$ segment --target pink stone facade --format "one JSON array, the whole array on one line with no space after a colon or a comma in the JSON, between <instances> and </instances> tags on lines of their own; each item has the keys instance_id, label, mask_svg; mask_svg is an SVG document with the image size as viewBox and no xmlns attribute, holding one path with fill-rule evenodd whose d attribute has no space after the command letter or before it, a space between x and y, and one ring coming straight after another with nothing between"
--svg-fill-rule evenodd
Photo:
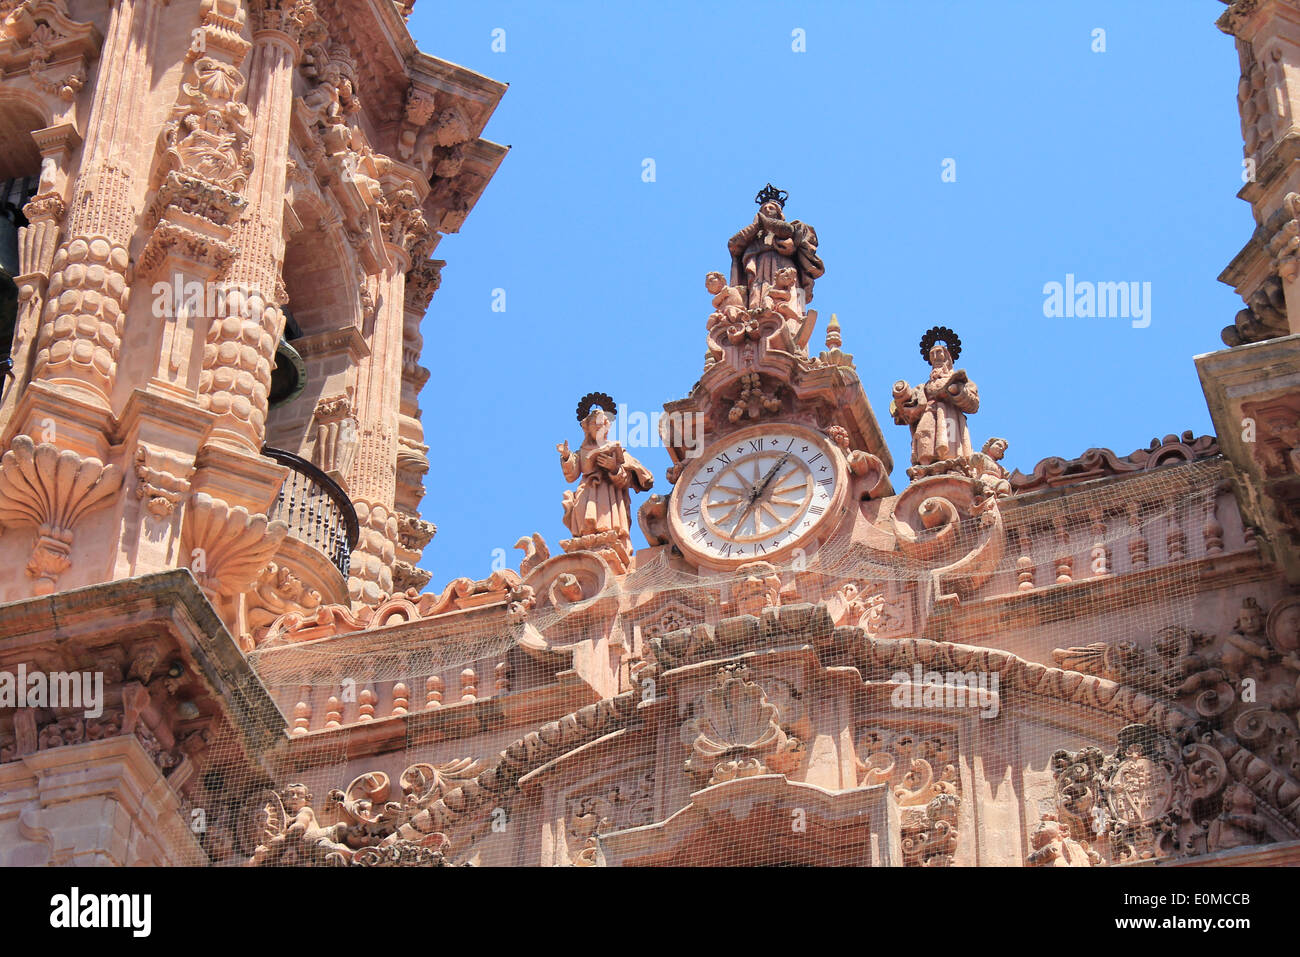
<instances>
[{"instance_id":1,"label":"pink stone facade","mask_svg":"<svg viewBox=\"0 0 1300 957\"><path fill-rule=\"evenodd\" d=\"M897 382L864 381L846 347L862 337L814 299L816 280L835 267L795 189L725 197L738 229L718 238L697 308L706 344L699 380L659 420L672 466L661 476L612 438L613 395L577 395L576 421L555 424L564 533L522 536L519 567L433 586L416 564L436 529L418 516L431 450L420 420L421 320L441 280L438 239L460 228L507 151L480 136L505 86L416 50L404 21L410 5L374 0L0 0L0 178L21 191L10 375L0 396L0 526L9 560L0 571L0 864L447 866L853 865L858 866L1093 866L1300 863L1300 336L1294 319L1300 178L1290 102L1300 64L1300 1L1235 0L1218 23L1241 52L1243 138L1257 175L1242 192L1262 228L1222 275L1245 301L1220 351L1196 359L1218 435L1169 434L1134 452L1064 450L1024 473L1002 464L1016 440L981 430L978 351L949 326L916 329L918 353L897 357ZM44 675L41 692L6 700L5 674ZM95 708L67 696L81 674L103 683ZM892 485L894 454L907 458L906 485Z\"/></svg>"}]
</instances>

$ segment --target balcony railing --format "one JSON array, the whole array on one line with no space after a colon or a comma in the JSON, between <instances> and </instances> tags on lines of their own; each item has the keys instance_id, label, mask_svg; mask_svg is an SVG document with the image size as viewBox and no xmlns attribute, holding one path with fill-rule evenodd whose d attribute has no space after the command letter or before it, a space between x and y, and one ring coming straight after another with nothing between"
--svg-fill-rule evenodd
<instances>
[{"instance_id":1,"label":"balcony railing","mask_svg":"<svg viewBox=\"0 0 1300 957\"><path fill-rule=\"evenodd\" d=\"M348 574L351 551L357 543L359 531L358 522L353 505L339 485L317 466L295 454L279 449L264 446L262 454L291 469L268 516L273 520L280 520L288 525L290 535L312 546L325 555L346 579Z\"/></svg>"}]
</instances>

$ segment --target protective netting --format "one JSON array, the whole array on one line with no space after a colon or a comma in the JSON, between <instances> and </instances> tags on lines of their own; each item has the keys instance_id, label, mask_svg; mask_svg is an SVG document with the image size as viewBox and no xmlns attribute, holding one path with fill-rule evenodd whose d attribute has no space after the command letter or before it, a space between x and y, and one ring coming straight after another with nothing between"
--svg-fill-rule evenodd
<instances>
[{"instance_id":1,"label":"protective netting","mask_svg":"<svg viewBox=\"0 0 1300 957\"><path fill-rule=\"evenodd\" d=\"M288 735L257 754L232 728L213 736L206 773L190 793L187 813L203 809L205 850L215 863L567 865L841 863L961 864L1106 863L1221 851L1256 826L1262 843L1294 827L1279 810L1233 791L1224 760L1198 754L1244 710L1244 700L1213 713L1244 673L1231 649L1265 643L1260 627L1235 621L1238 607L1266 609L1277 589L1228 490L1222 460L1212 459L1012 496L932 494L920 483L883 502L854 503L831 541L776 564L761 562L718 573L695 571L668 547L640 554L635 568L619 576L588 554L558 555L520 579L509 574L465 587L447 610L421 618L415 603L380 608L364 630L260 646L247 660L283 714ZM1197 783L1207 761L1221 778L1214 788Z\"/></svg>"}]
</instances>

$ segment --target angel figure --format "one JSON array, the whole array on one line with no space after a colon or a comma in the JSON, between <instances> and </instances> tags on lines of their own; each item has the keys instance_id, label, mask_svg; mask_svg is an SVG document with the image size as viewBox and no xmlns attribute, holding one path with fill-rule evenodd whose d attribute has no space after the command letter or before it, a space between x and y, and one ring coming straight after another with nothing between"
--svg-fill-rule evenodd
<instances>
[{"instance_id":1,"label":"angel figure","mask_svg":"<svg viewBox=\"0 0 1300 957\"><path fill-rule=\"evenodd\" d=\"M816 311L804 312L804 292L796 284L798 276L797 271L792 265L777 270L774 285L768 287L764 299L764 308L778 314L782 318L785 334L785 345L792 351L805 353L814 328Z\"/></svg>"},{"instance_id":2,"label":"angel figure","mask_svg":"<svg viewBox=\"0 0 1300 957\"><path fill-rule=\"evenodd\" d=\"M896 423L910 426L912 433L912 463L915 470L952 459L971 460L972 448L966 416L979 410L979 397L976 384L968 379L965 370L952 367L961 352L960 338L951 329L936 326L927 331L920 341L920 350L931 366L931 374L926 382L911 387L902 379L894 384L891 412Z\"/></svg>"},{"instance_id":3,"label":"angel figure","mask_svg":"<svg viewBox=\"0 0 1300 957\"><path fill-rule=\"evenodd\" d=\"M557 446L566 482L579 481L576 491L565 491L563 522L576 538L613 530L625 541L630 541L631 514L629 489L647 492L653 487L653 477L650 471L608 436L616 407L613 399L605 393L592 393L583 397L577 407L577 418L584 432L584 441L577 451L571 451L567 440Z\"/></svg>"},{"instance_id":4,"label":"angel figure","mask_svg":"<svg viewBox=\"0 0 1300 957\"><path fill-rule=\"evenodd\" d=\"M349 828L345 821L325 827L320 824L311 805L313 795L304 784L290 784L281 795L273 792L261 814L262 840L247 863L248 867L278 863L290 843L299 843L306 850L308 858L316 863L346 861L351 855L351 849L341 842L347 837Z\"/></svg>"}]
</instances>

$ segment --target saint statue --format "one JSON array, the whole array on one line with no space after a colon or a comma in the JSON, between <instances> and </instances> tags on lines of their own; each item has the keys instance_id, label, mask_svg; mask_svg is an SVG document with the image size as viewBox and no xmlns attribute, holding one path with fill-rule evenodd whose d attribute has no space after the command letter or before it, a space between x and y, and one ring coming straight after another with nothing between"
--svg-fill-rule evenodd
<instances>
[{"instance_id":1,"label":"saint statue","mask_svg":"<svg viewBox=\"0 0 1300 957\"><path fill-rule=\"evenodd\" d=\"M815 228L799 221L787 221L782 210L788 194L768 184L756 197L759 209L752 223L742 229L731 238L727 246L732 257L731 286L748 288L748 308L756 310L762 309L769 287L776 286L779 269L794 267L803 302L799 304L799 311L812 300L814 280L824 274L825 268L817 253L818 240Z\"/></svg>"},{"instance_id":2,"label":"saint statue","mask_svg":"<svg viewBox=\"0 0 1300 957\"><path fill-rule=\"evenodd\" d=\"M566 482L580 481L576 491L565 491L563 522L576 538L606 532L615 532L622 541L630 541L631 515L629 490L648 491L653 487L653 477L650 471L608 436L616 408L614 400L605 393L592 393L583 397L577 408L577 416L584 433L584 439L578 451L571 451L567 440L557 446Z\"/></svg>"},{"instance_id":3,"label":"saint statue","mask_svg":"<svg viewBox=\"0 0 1300 957\"><path fill-rule=\"evenodd\" d=\"M894 384L891 412L896 423L910 426L912 434L912 467L907 474L913 477L935 471L928 467L955 460L968 464L973 452L966 416L979 410L979 398L976 384L968 379L964 369L954 369L953 364L960 354L961 344L955 332L945 327L932 327L921 339L920 352L932 365L928 381L912 388L903 379Z\"/></svg>"}]
</instances>

